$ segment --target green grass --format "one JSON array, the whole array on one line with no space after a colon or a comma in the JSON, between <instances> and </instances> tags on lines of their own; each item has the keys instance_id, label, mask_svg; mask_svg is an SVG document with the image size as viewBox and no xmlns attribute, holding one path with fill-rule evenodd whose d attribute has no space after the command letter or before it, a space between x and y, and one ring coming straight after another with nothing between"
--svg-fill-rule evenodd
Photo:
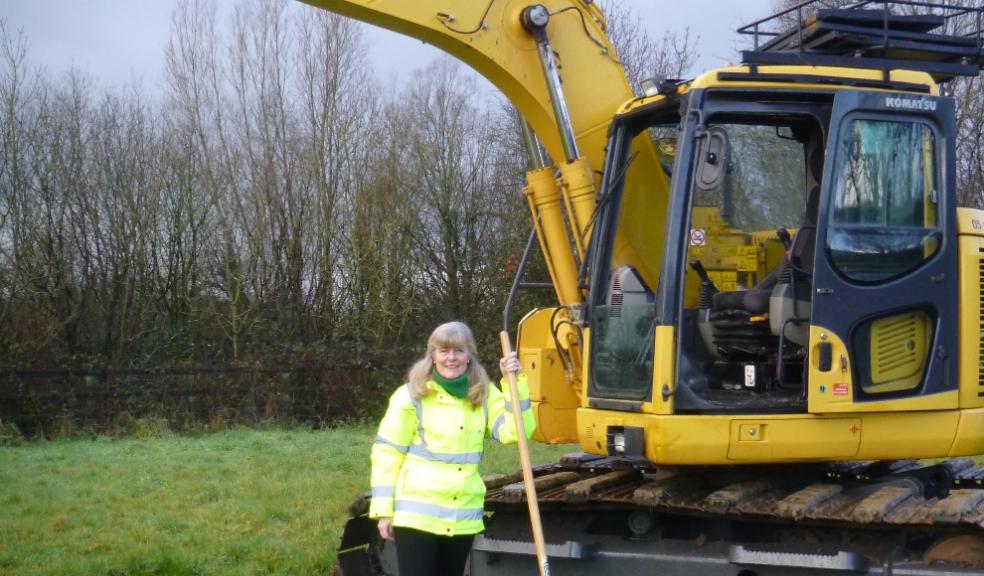
<instances>
[{"instance_id":1,"label":"green grass","mask_svg":"<svg viewBox=\"0 0 984 576\"><path fill-rule=\"evenodd\" d=\"M368 487L370 446L376 430L370 425L331 430L232 430L208 436L65 440L0 447L0 575L154 575L327 574L335 561L335 552L349 503ZM490 442L483 463L483 473L516 471L519 466L515 447ZM552 447L531 443L533 463L547 463L572 450L573 446Z\"/></svg>"}]
</instances>

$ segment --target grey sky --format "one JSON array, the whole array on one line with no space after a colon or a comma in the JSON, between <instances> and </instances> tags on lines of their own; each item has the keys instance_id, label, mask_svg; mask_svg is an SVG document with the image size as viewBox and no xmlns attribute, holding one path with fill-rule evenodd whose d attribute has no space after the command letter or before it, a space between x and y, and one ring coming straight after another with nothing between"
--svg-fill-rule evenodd
<instances>
[{"instance_id":1,"label":"grey sky","mask_svg":"<svg viewBox=\"0 0 984 576\"><path fill-rule=\"evenodd\" d=\"M95 78L98 83L107 86L119 86L139 79L148 93L154 93L160 85L164 64L164 52L174 0L0 0L0 16L11 30L23 30L30 44L30 60L54 75L62 74L73 65ZM701 56L695 72L734 61L738 39L734 31L739 25L767 16L771 7L771 0L618 0L631 6L639 16L643 25L655 39L662 37L664 30L689 27L692 34L699 37L698 45ZM413 71L425 65L441 53L435 48L375 27L367 27L367 36L370 46L370 58L381 80L403 80ZM239 0L223 0L227 5Z\"/></svg>"}]
</instances>

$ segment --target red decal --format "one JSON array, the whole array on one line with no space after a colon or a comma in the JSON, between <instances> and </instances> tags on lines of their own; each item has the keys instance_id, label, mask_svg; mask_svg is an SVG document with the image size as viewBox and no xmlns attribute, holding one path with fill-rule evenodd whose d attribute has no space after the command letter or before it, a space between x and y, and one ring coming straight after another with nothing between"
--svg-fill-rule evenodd
<instances>
[{"instance_id":1,"label":"red decal","mask_svg":"<svg viewBox=\"0 0 984 576\"><path fill-rule=\"evenodd\" d=\"M833 395L838 396L845 396L849 395L849 387L847 383L835 383L833 386Z\"/></svg>"}]
</instances>

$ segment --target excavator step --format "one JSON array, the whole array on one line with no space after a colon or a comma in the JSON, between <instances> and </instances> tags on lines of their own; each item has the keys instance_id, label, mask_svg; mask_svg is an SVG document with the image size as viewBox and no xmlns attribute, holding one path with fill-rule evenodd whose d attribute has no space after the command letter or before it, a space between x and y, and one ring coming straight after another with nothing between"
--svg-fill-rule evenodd
<instances>
[{"instance_id":1,"label":"excavator step","mask_svg":"<svg viewBox=\"0 0 984 576\"><path fill-rule=\"evenodd\" d=\"M536 555L535 547L532 542L515 540L504 540L477 535L473 544L473 550L495 554L508 554L532 556ZM594 558L598 546L574 541L566 541L560 544L546 544L545 549L548 557L553 558L584 560Z\"/></svg>"},{"instance_id":2,"label":"excavator step","mask_svg":"<svg viewBox=\"0 0 984 576\"><path fill-rule=\"evenodd\" d=\"M744 546L736 545L730 547L728 558L731 563L741 565L767 566L774 567L801 568L851 573L867 573L870 562L863 555L853 552L841 551L832 555L791 552L772 550L761 550L749 549Z\"/></svg>"}]
</instances>

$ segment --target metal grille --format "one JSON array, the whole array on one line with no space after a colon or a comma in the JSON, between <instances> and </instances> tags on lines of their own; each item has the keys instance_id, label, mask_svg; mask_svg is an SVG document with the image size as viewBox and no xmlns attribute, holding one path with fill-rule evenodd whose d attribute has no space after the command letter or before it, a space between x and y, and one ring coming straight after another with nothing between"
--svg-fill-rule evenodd
<instances>
[{"instance_id":1,"label":"metal grille","mask_svg":"<svg viewBox=\"0 0 984 576\"><path fill-rule=\"evenodd\" d=\"M978 289L979 294L978 311L978 317L979 321L978 326L979 343L978 350L978 381L979 385L978 392L978 397L984 397L984 255L978 259L979 266ZM984 254L984 247L979 247L979 253Z\"/></svg>"},{"instance_id":2,"label":"metal grille","mask_svg":"<svg viewBox=\"0 0 984 576\"><path fill-rule=\"evenodd\" d=\"M614 274L613 276L610 294L610 299L608 311L608 316L611 318L616 318L621 317L622 308L624 300L624 291L621 278L618 274Z\"/></svg>"},{"instance_id":3,"label":"metal grille","mask_svg":"<svg viewBox=\"0 0 984 576\"><path fill-rule=\"evenodd\" d=\"M877 373L881 374L890 372L910 366L917 366L921 365L919 354L915 345L918 322L921 318L915 314L903 314L873 329L873 337L877 339L877 346L878 354L874 360Z\"/></svg>"}]
</instances>

